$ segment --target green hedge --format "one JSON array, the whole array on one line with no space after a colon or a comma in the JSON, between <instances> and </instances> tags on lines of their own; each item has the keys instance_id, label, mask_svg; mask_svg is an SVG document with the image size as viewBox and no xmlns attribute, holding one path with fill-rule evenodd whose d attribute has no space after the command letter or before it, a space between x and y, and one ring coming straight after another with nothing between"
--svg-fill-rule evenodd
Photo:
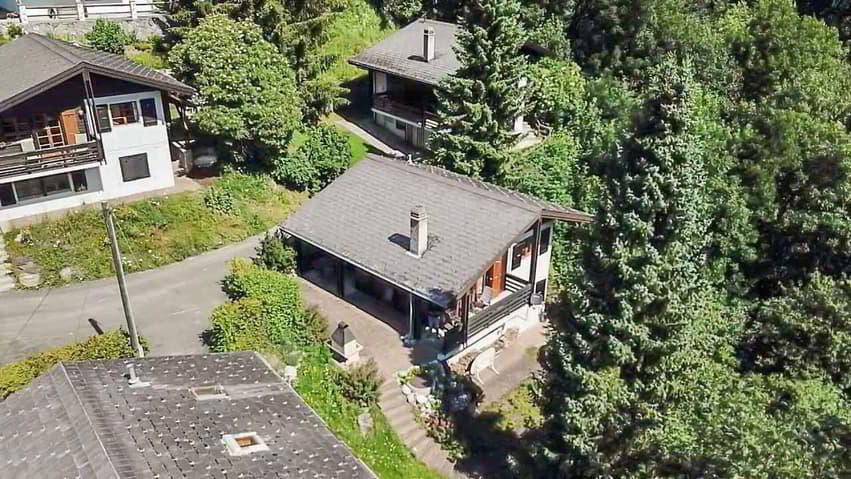
<instances>
[{"instance_id":1,"label":"green hedge","mask_svg":"<svg viewBox=\"0 0 851 479\"><path fill-rule=\"evenodd\" d=\"M232 302L219 306L213 313L211 321L212 325L208 340L211 349L218 352L244 350L269 350L276 346L296 346L320 343L327 338L327 324L323 316L314 311L305 309L297 280L293 276L266 269L246 259L238 258L231 262L231 272L223 281L223 289Z\"/></svg>"},{"instance_id":2,"label":"green hedge","mask_svg":"<svg viewBox=\"0 0 851 479\"><path fill-rule=\"evenodd\" d=\"M106 360L133 357L134 353L129 343L129 337L124 331L114 330L98 336L94 336L83 342L70 344L59 348L42 352L20 361L0 366L0 398L4 398L26 387L37 377L61 361ZM143 347L147 350L147 343L142 339Z\"/></svg>"}]
</instances>

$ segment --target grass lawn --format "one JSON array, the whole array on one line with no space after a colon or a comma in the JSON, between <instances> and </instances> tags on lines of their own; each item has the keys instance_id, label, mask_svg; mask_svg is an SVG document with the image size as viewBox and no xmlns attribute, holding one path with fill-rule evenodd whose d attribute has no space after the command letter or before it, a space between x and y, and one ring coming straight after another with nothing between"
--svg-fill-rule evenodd
<instances>
[{"instance_id":1,"label":"grass lawn","mask_svg":"<svg viewBox=\"0 0 851 479\"><path fill-rule=\"evenodd\" d=\"M380 40L393 31L392 25L385 25L381 17L375 10L368 0L345 0L345 9L335 21L328 28L329 40L322 48L321 53L327 55L333 55L337 62L323 75L325 79L339 85L362 75L363 71L347 63L350 57Z\"/></svg>"},{"instance_id":2,"label":"grass lawn","mask_svg":"<svg viewBox=\"0 0 851 479\"><path fill-rule=\"evenodd\" d=\"M130 203L116 208L116 227L125 267L128 272L145 270L169 264L263 232L281 221L305 199L305 195L280 189L268 178L235 173L229 173L216 182L215 187L229 191L234 200L234 213L229 215L219 213L205 206L204 191L180 194ZM24 256L31 258L41 268L42 286L53 286L65 283L58 274L64 267L71 267L74 271L72 282L103 278L113 274L105 226L99 209L88 209L20 230L13 230L5 234L7 249L12 260ZM22 232L23 241L19 243L14 239Z\"/></svg>"},{"instance_id":3,"label":"grass lawn","mask_svg":"<svg viewBox=\"0 0 851 479\"><path fill-rule=\"evenodd\" d=\"M331 364L329 354L318 352L308 352L299 368L295 389L305 400L323 419L337 436L351 448L356 456L369 466L382 479L437 479L442 477L418 461L399 439L377 407L371 409L374 425L373 429L366 437L361 434L357 424L357 417L362 409L355 403L345 398L331 377L335 365Z\"/></svg>"}]
</instances>

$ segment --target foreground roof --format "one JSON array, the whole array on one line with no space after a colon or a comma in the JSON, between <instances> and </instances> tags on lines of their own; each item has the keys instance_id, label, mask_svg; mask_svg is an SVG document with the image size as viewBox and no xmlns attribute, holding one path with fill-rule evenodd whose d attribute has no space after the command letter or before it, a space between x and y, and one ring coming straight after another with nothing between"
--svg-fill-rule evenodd
<instances>
[{"instance_id":1,"label":"foreground roof","mask_svg":"<svg viewBox=\"0 0 851 479\"><path fill-rule=\"evenodd\" d=\"M438 305L446 306L456 298L520 236L542 217L585 223L591 219L587 214L430 166L416 165L375 155L369 155L310 200L281 224L282 230ZM429 248L421 258L408 254L410 210L417 205L424 206L428 216Z\"/></svg>"},{"instance_id":2,"label":"foreground roof","mask_svg":"<svg viewBox=\"0 0 851 479\"><path fill-rule=\"evenodd\" d=\"M0 69L3 73L0 77L0 111L15 105L86 70L93 73L109 76L189 96L193 91L191 87L165 74L131 61L121 56L98 51L36 34L26 34L5 45L0 48Z\"/></svg>"},{"instance_id":3,"label":"foreground roof","mask_svg":"<svg viewBox=\"0 0 851 479\"><path fill-rule=\"evenodd\" d=\"M383 72L437 86L443 79L458 70L460 64L453 49L459 27L455 24L427 19L421 19L413 22L388 36L388 37L350 59L350 63L360 67ZM423 50L423 36L425 27L432 27L435 31L435 58L427 62L422 58Z\"/></svg>"},{"instance_id":4,"label":"foreground roof","mask_svg":"<svg viewBox=\"0 0 851 479\"><path fill-rule=\"evenodd\" d=\"M247 352L68 363L60 363L25 389L0 402L0 477L87 478L212 477L291 478L317 477L330 478L371 478L376 477L341 444L302 399L255 354ZM223 434L256 432L270 450L239 456L230 455L222 440ZM205 385L221 385L229 398L197 400L189 388ZM139 377L151 385L131 389L125 376L131 363L135 364Z\"/></svg>"}]
</instances>

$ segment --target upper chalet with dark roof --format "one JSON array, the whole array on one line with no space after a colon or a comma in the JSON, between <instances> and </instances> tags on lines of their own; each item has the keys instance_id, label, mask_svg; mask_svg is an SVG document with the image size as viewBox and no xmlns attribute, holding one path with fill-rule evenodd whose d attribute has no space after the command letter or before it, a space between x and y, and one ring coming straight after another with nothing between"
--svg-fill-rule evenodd
<instances>
[{"instance_id":1,"label":"upper chalet with dark roof","mask_svg":"<svg viewBox=\"0 0 851 479\"><path fill-rule=\"evenodd\" d=\"M420 19L411 23L349 59L349 63L369 72L372 91L372 110L374 122L414 147L425 148L430 134L436 126L436 103L435 90L461 67L456 51L459 32L461 27L455 24L429 19ZM549 51L531 42L527 42L519 48L521 53L530 57L540 57L548 55ZM514 125L515 133L526 133L526 128L522 118L517 118ZM526 80L518 79L518 88L523 88Z\"/></svg>"},{"instance_id":2,"label":"upper chalet with dark roof","mask_svg":"<svg viewBox=\"0 0 851 479\"><path fill-rule=\"evenodd\" d=\"M408 324L392 324L401 333L420 338L428 321L435 323L434 314L449 312L443 323L455 321L465 331L465 341L529 304L533 294L544 295L548 276L552 227L556 220L579 224L590 222L591 217L585 213L431 166L417 165L369 154L366 159L351 168L284 221L280 229L293 239L300 252L300 267L302 274L321 283L331 284L337 293L344 297L359 293L371 294L408 314ZM498 305L507 300L514 309L474 322L485 306Z\"/></svg>"},{"instance_id":3,"label":"upper chalet with dark roof","mask_svg":"<svg viewBox=\"0 0 851 479\"><path fill-rule=\"evenodd\" d=\"M46 213L119 197L142 194L171 187L174 183L171 164L173 147L168 134L172 104L179 106L194 92L192 88L164 73L135 63L123 57L35 34L26 34L0 47L0 140L0 227Z\"/></svg>"},{"instance_id":4,"label":"upper chalet with dark roof","mask_svg":"<svg viewBox=\"0 0 851 479\"><path fill-rule=\"evenodd\" d=\"M148 478L287 478L372 479L377 477L340 442L311 408L256 353L233 353L159 357L106 361L62 362L37 379L30 386L0 402L0 477L49 479L58 478L113 479ZM139 383L130 382L131 368Z\"/></svg>"}]
</instances>

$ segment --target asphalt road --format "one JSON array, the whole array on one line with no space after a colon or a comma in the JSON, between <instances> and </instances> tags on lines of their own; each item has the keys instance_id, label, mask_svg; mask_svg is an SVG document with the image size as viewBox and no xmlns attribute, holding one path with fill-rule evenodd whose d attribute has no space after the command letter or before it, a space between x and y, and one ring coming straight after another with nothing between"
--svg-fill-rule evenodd
<instances>
[{"instance_id":1,"label":"asphalt road","mask_svg":"<svg viewBox=\"0 0 851 479\"><path fill-rule=\"evenodd\" d=\"M128 275L128 289L139 332L151 342L151 354L159 355L204 352L199 336L208 326L210 312L226 299L220 288L220 282L227 272L227 263L231 258L252 256L260 237L255 237L240 243L231 245L161 268ZM63 287L31 291L11 291L0 294L0 365L16 360L35 352L87 338L95 333L88 320L93 317L105 330L126 326L115 277Z\"/></svg>"}]
</instances>

